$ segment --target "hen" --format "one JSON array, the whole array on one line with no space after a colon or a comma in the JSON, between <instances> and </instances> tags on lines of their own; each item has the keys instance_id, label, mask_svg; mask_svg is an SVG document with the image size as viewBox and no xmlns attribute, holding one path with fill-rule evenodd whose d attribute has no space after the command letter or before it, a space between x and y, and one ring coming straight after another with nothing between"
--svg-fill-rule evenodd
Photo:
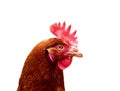
<instances>
[{"instance_id":1,"label":"hen","mask_svg":"<svg viewBox=\"0 0 120 91\"><path fill-rule=\"evenodd\" d=\"M21 76L19 80L19 85L17 89L17 91L65 91L64 82L63 69L67 68L71 63L72 62L72 58L73 56L82 57L82 55L78 50L77 46L78 42L77 41L77 37L75 37L76 31L75 31L71 34L70 35L71 24L66 30L65 27L65 21L62 25L59 23L52 24L50 27L50 31L55 35L56 35L56 38L51 38L43 41L37 44L32 50L28 56L24 64L23 70L22 71Z\"/></svg>"}]
</instances>

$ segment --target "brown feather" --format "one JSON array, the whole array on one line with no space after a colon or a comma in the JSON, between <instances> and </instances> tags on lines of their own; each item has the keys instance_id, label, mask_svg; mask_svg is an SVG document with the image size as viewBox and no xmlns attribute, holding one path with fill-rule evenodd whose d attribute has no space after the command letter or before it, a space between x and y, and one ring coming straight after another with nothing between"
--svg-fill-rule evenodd
<instances>
[{"instance_id":1,"label":"brown feather","mask_svg":"<svg viewBox=\"0 0 120 91\"><path fill-rule=\"evenodd\" d=\"M64 84L64 82L63 71L61 70L57 67L57 63L56 62L52 62L47 54L47 53L46 49L50 47L54 46L58 44L64 44L64 42L60 39L56 38L52 38L41 42L35 46L28 56L24 64L23 70L22 71L21 76L19 80L19 85L17 91L65 91Z\"/></svg>"}]
</instances>

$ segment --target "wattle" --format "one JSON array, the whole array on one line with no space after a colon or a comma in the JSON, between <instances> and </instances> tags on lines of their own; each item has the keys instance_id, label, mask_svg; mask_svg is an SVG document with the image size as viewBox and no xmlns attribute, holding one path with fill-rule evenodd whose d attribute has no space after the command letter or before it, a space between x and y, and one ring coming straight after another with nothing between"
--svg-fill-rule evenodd
<instances>
[{"instance_id":1,"label":"wattle","mask_svg":"<svg viewBox=\"0 0 120 91\"><path fill-rule=\"evenodd\" d=\"M58 67L62 70L68 67L68 65L69 67L72 61L72 57L67 57L63 59L58 61Z\"/></svg>"}]
</instances>

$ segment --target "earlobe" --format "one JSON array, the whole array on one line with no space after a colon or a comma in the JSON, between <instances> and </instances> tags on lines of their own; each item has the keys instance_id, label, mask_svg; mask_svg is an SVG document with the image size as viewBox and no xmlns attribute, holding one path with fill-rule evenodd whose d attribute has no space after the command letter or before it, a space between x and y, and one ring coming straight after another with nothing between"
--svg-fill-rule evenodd
<instances>
[{"instance_id":1,"label":"earlobe","mask_svg":"<svg viewBox=\"0 0 120 91\"><path fill-rule=\"evenodd\" d=\"M52 54L48 54L51 61L54 62L54 56Z\"/></svg>"},{"instance_id":2,"label":"earlobe","mask_svg":"<svg viewBox=\"0 0 120 91\"><path fill-rule=\"evenodd\" d=\"M47 49L48 55L49 57L52 62L54 62L54 48L49 48Z\"/></svg>"}]
</instances>

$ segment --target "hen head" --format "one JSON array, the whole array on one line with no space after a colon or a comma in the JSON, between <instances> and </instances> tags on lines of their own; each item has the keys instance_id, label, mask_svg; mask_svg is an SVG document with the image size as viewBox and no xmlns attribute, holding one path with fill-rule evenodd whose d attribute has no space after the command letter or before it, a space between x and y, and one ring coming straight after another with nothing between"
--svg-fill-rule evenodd
<instances>
[{"instance_id":1,"label":"hen head","mask_svg":"<svg viewBox=\"0 0 120 91\"><path fill-rule=\"evenodd\" d=\"M51 47L47 48L47 50L49 57L52 62L57 62L58 67L62 70L66 68L71 64L73 56L80 57L82 57L82 54L78 51L77 44L78 46L77 37L75 37L76 31L75 31L71 34L70 35L71 24L66 30L65 28L65 24L66 26L65 21L61 27L61 25L59 22L58 24L56 23L50 26L50 31L55 35L56 35L57 38L55 39L60 41L62 42L57 42L59 43Z\"/></svg>"}]
</instances>

